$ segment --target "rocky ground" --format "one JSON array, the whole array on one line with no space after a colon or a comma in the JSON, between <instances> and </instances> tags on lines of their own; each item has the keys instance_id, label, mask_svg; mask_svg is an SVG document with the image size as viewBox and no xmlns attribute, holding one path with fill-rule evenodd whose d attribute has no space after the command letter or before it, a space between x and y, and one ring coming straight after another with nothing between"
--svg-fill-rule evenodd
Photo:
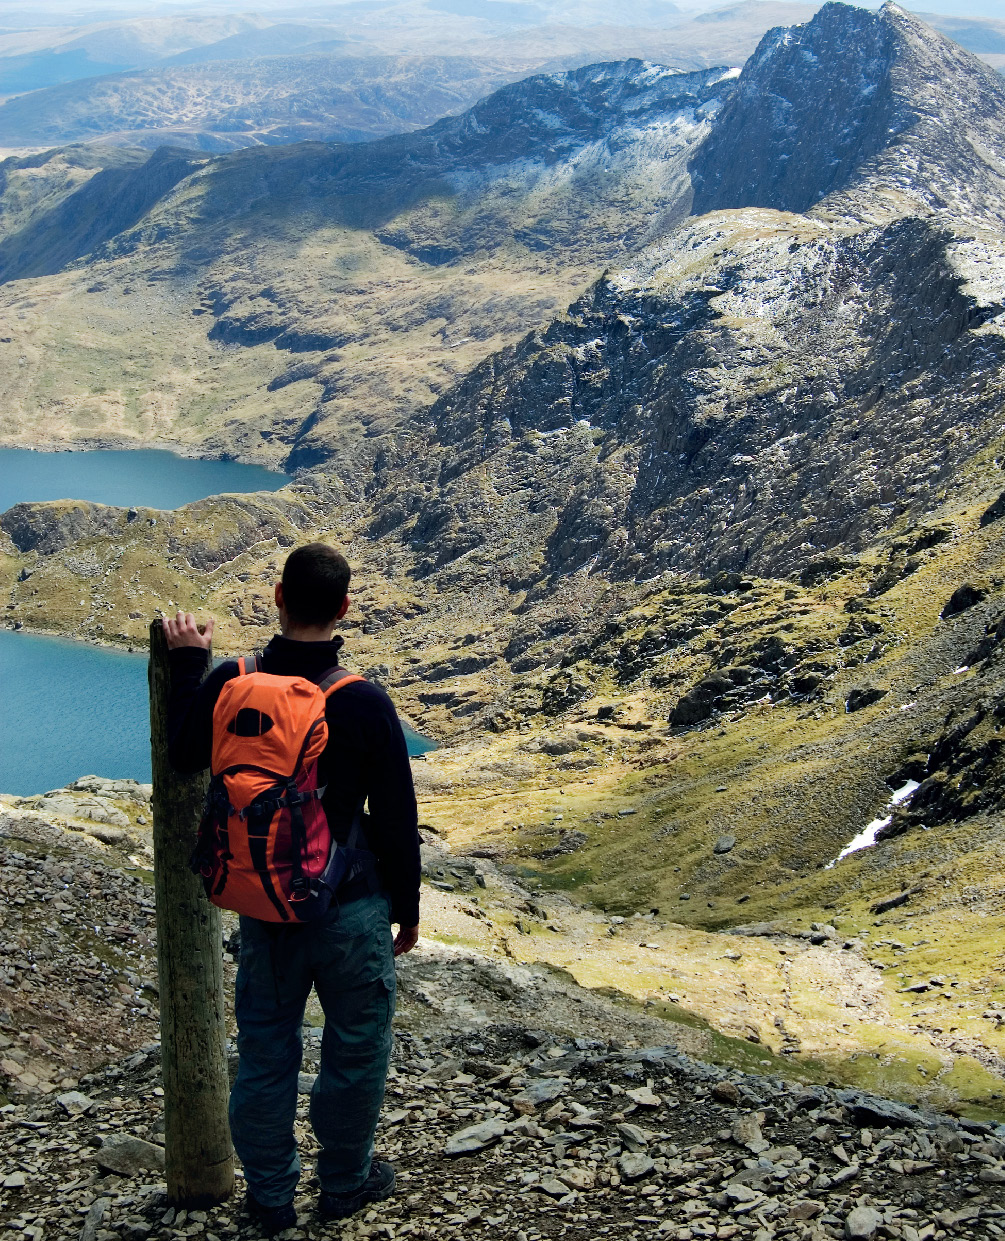
<instances>
[{"instance_id":1,"label":"rocky ground","mask_svg":"<svg viewBox=\"0 0 1005 1241\"><path fill-rule=\"evenodd\" d=\"M770 1240L775 1237L941 1241L942 1237L1002 1236L1005 1225L1005 1141L999 1127L888 1102L871 1095L704 1063L707 1030L663 1021L650 1010L578 985L569 973L516 959L509 939L485 911L498 884L515 885L484 858L452 857L442 846L428 849L424 919L432 934L400 966L398 1037L378 1147L400 1170L396 1198L331 1231L349 1237L511 1237L521 1241L566 1235ZM164 1199L162 1094L159 1076L146 790L131 783L87 779L41 799L6 799L0 810L0 1074L0 1237L70 1237L104 1241L255 1235L239 1198L213 1211L174 1212ZM307 1016L299 1132L310 1168L306 1099L319 1050L321 1015L311 1004ZM304 1178L296 1236L321 1235L309 1180ZM551 923L572 919L572 906L561 906ZM228 986L235 967L226 954Z\"/></svg>"},{"instance_id":2,"label":"rocky ground","mask_svg":"<svg viewBox=\"0 0 1005 1241\"><path fill-rule=\"evenodd\" d=\"M1005 1209L1005 1144L987 1126L919 1113L866 1096L800 1087L710 1069L667 1046L631 1048L524 1026L491 1024L422 1036L399 1035L377 1149L399 1166L396 1197L335 1230L318 1226L309 1184L298 1198L298 1237L337 1231L347 1237L508 1237L603 1236L695 1238L902 1238L906 1241L938 1241L942 1237L1001 1236ZM155 1042L118 1064L82 1080L80 1089L4 1108L0 1140L4 1156L2 1236L77 1236L102 1241L256 1234L237 1199L213 1211L177 1212L166 1205L160 1178L161 1103ZM307 1036L306 1070L316 1061L319 1031ZM305 1100L298 1125L303 1146L310 1154Z\"/></svg>"}]
</instances>

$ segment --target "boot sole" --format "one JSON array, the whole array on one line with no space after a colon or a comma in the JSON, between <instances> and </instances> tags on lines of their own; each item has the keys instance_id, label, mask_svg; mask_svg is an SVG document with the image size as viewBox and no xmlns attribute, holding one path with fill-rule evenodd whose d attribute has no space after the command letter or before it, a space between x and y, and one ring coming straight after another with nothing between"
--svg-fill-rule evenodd
<instances>
[{"instance_id":1,"label":"boot sole","mask_svg":"<svg viewBox=\"0 0 1005 1241\"><path fill-rule=\"evenodd\" d=\"M380 1190L368 1190L362 1189L347 1199L336 1208L325 1208L319 1205L319 1213L324 1220L338 1220L348 1218L367 1205L385 1200L393 1194L396 1187L396 1177L393 1173L391 1181L387 1187Z\"/></svg>"}]
</instances>

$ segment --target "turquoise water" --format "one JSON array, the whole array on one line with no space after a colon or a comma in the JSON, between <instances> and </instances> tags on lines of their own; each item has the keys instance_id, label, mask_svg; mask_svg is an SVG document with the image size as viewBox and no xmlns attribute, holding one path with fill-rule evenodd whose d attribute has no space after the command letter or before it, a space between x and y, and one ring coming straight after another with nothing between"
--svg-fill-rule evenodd
<instances>
[{"instance_id":1,"label":"turquoise water","mask_svg":"<svg viewBox=\"0 0 1005 1241\"><path fill-rule=\"evenodd\" d=\"M168 510L209 496L229 492L275 491L289 481L288 476L259 466L223 461L184 458L163 450L101 450L81 452L36 452L25 449L0 448L0 513L18 502L75 499L120 506L143 506Z\"/></svg>"},{"instance_id":2,"label":"turquoise water","mask_svg":"<svg viewBox=\"0 0 1005 1241\"><path fill-rule=\"evenodd\" d=\"M149 722L145 655L125 653L72 641L0 629L0 792L25 796L61 787L86 774L150 781ZM434 743L406 729L410 754L425 753Z\"/></svg>"}]
</instances>

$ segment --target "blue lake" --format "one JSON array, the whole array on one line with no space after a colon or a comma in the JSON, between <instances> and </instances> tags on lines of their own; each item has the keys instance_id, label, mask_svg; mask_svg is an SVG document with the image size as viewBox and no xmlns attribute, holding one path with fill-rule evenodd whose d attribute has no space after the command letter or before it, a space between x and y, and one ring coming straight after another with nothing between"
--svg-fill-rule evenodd
<instances>
[{"instance_id":1,"label":"blue lake","mask_svg":"<svg viewBox=\"0 0 1005 1241\"><path fill-rule=\"evenodd\" d=\"M85 774L150 781L149 716L145 657L67 640L0 629L0 792L25 796L61 787ZM434 747L432 742L406 729L410 754L421 754Z\"/></svg>"},{"instance_id":2,"label":"blue lake","mask_svg":"<svg viewBox=\"0 0 1005 1241\"><path fill-rule=\"evenodd\" d=\"M223 461L184 458L163 450L101 450L81 452L37 452L26 449L0 448L0 513L18 502L75 499L120 506L144 506L168 510L209 496L229 492L275 491L290 481L288 476L259 466Z\"/></svg>"}]
</instances>

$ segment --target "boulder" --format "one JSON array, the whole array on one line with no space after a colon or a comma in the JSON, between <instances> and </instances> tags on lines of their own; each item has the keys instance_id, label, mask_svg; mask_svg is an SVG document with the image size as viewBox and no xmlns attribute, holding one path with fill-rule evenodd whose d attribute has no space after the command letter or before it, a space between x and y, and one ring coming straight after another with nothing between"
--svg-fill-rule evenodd
<instances>
[{"instance_id":1,"label":"boulder","mask_svg":"<svg viewBox=\"0 0 1005 1241\"><path fill-rule=\"evenodd\" d=\"M506 1132L506 1125L502 1120L490 1119L457 1132L448 1139L443 1152L449 1156L457 1156L476 1153L497 1142Z\"/></svg>"},{"instance_id":2,"label":"boulder","mask_svg":"<svg viewBox=\"0 0 1005 1241\"><path fill-rule=\"evenodd\" d=\"M626 1122L622 1122L617 1125L618 1132L628 1152L633 1153L644 1152L649 1144L645 1133L639 1126Z\"/></svg>"},{"instance_id":3,"label":"boulder","mask_svg":"<svg viewBox=\"0 0 1005 1241\"><path fill-rule=\"evenodd\" d=\"M923 1123L920 1115L905 1105L853 1090L838 1091L838 1098L850 1112L856 1125L880 1128L885 1127L901 1128L918 1126Z\"/></svg>"},{"instance_id":4,"label":"boulder","mask_svg":"<svg viewBox=\"0 0 1005 1241\"><path fill-rule=\"evenodd\" d=\"M111 1134L104 1137L102 1146L95 1152L93 1159L100 1167L124 1176L135 1176L148 1171L163 1172L165 1161L165 1153L162 1147L128 1134Z\"/></svg>"},{"instance_id":5,"label":"boulder","mask_svg":"<svg viewBox=\"0 0 1005 1241\"><path fill-rule=\"evenodd\" d=\"M984 527L998 520L1005 515L1005 490L997 498L982 514L980 520L980 526Z\"/></svg>"},{"instance_id":6,"label":"boulder","mask_svg":"<svg viewBox=\"0 0 1005 1241\"><path fill-rule=\"evenodd\" d=\"M736 1116L731 1127L731 1138L738 1145L746 1148L756 1154L768 1149L770 1144L764 1140L759 1122L753 1114L741 1114Z\"/></svg>"},{"instance_id":7,"label":"boulder","mask_svg":"<svg viewBox=\"0 0 1005 1241\"><path fill-rule=\"evenodd\" d=\"M722 673L713 673L700 681L687 693L680 698L670 714L669 723L673 726L685 726L709 719L715 710L715 704L722 696L734 687L734 683L730 677Z\"/></svg>"},{"instance_id":8,"label":"boulder","mask_svg":"<svg viewBox=\"0 0 1005 1241\"><path fill-rule=\"evenodd\" d=\"M523 1114L528 1114L536 1110L541 1105L555 1100L566 1091L569 1083L567 1079L559 1078L543 1078L534 1082L514 1096L511 1101L514 1110Z\"/></svg>"},{"instance_id":9,"label":"boulder","mask_svg":"<svg viewBox=\"0 0 1005 1241\"><path fill-rule=\"evenodd\" d=\"M851 1211L845 1219L844 1228L844 1234L848 1241L869 1241L884 1222L882 1214L873 1208L866 1206L858 1206Z\"/></svg>"},{"instance_id":10,"label":"boulder","mask_svg":"<svg viewBox=\"0 0 1005 1241\"><path fill-rule=\"evenodd\" d=\"M94 1105L92 1100L79 1091L70 1091L57 1095L57 1102L70 1116L81 1115L89 1111Z\"/></svg>"},{"instance_id":11,"label":"boulder","mask_svg":"<svg viewBox=\"0 0 1005 1241\"><path fill-rule=\"evenodd\" d=\"M641 1152L627 1152L618 1157L617 1165L622 1178L628 1181L637 1181L650 1174L655 1167L654 1160L649 1156Z\"/></svg>"},{"instance_id":12,"label":"boulder","mask_svg":"<svg viewBox=\"0 0 1005 1241\"><path fill-rule=\"evenodd\" d=\"M947 619L962 612L974 606L985 598L987 593L984 589L965 582L957 588L945 605L941 613L941 619Z\"/></svg>"},{"instance_id":13,"label":"boulder","mask_svg":"<svg viewBox=\"0 0 1005 1241\"><path fill-rule=\"evenodd\" d=\"M853 687L846 700L846 712L850 713L860 710L877 702L887 695L888 690L873 686Z\"/></svg>"}]
</instances>

